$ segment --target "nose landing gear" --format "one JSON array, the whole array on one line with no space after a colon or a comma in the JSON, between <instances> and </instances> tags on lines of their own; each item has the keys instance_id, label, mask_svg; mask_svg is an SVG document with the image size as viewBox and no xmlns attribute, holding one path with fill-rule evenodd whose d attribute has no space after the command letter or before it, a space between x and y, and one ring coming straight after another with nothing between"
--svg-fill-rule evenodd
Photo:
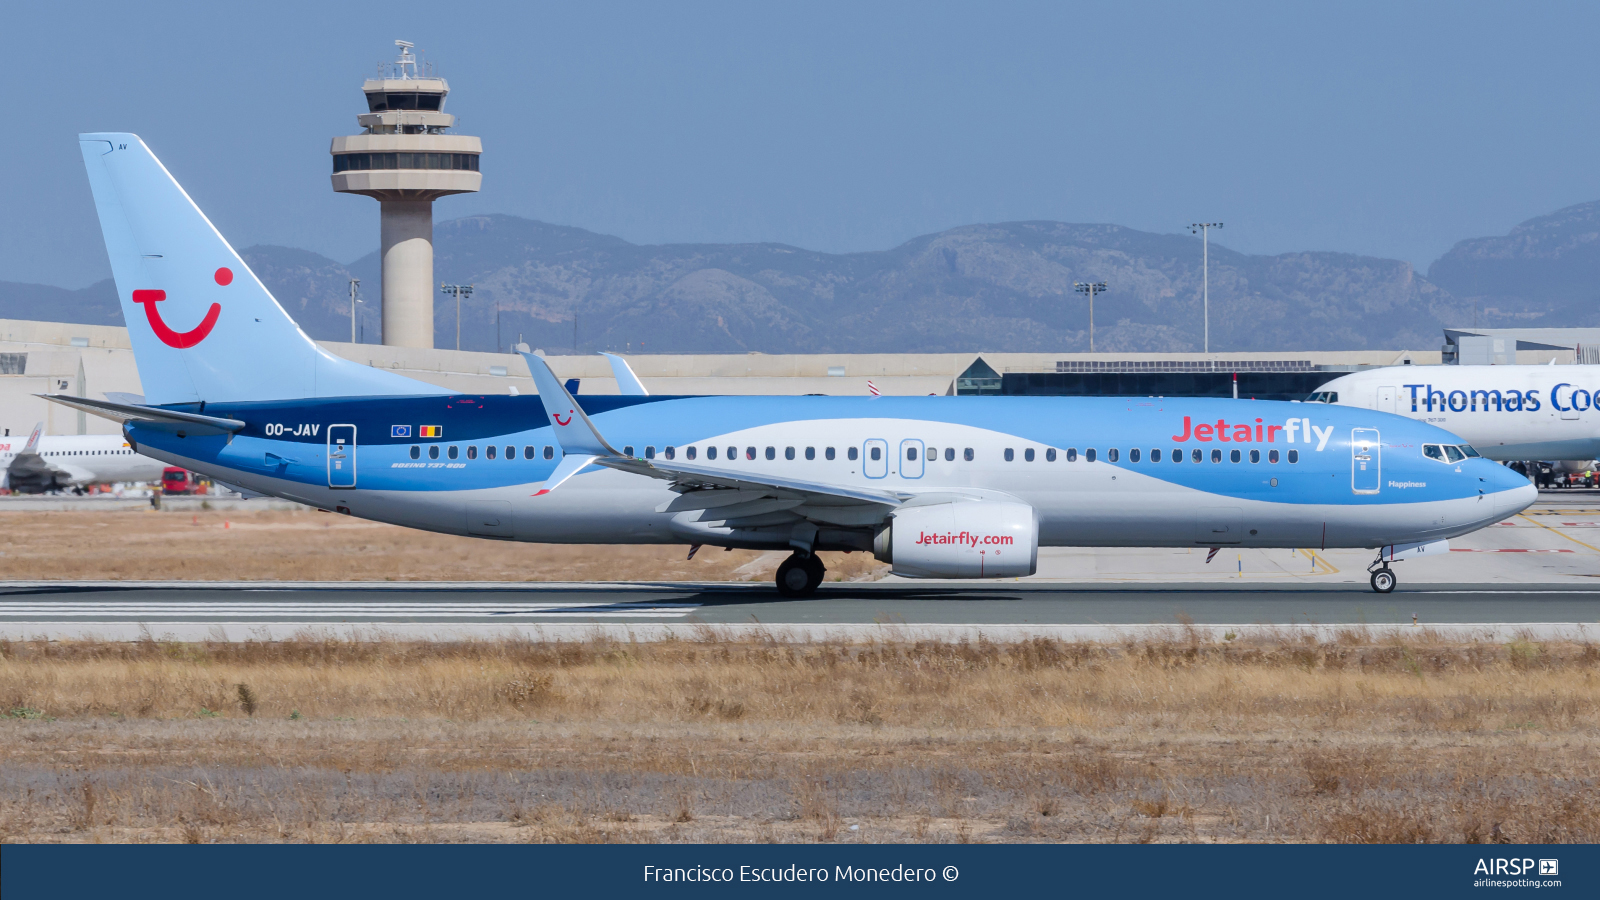
<instances>
[{"instance_id":1,"label":"nose landing gear","mask_svg":"<svg viewBox=\"0 0 1600 900\"><path fill-rule=\"evenodd\" d=\"M1372 571L1370 580L1373 591L1380 593L1388 593L1393 591L1397 583L1396 577L1392 569L1386 566Z\"/></svg>"},{"instance_id":2,"label":"nose landing gear","mask_svg":"<svg viewBox=\"0 0 1600 900\"><path fill-rule=\"evenodd\" d=\"M811 595L822 582L825 572L825 567L819 558L813 553L803 555L797 552L785 560L779 567L776 574L776 586L780 595L789 598L797 598Z\"/></svg>"},{"instance_id":3,"label":"nose landing gear","mask_svg":"<svg viewBox=\"0 0 1600 900\"><path fill-rule=\"evenodd\" d=\"M1382 549L1378 556L1367 568L1370 574L1370 585L1375 592L1384 594L1392 592L1397 584L1397 579L1384 556Z\"/></svg>"}]
</instances>

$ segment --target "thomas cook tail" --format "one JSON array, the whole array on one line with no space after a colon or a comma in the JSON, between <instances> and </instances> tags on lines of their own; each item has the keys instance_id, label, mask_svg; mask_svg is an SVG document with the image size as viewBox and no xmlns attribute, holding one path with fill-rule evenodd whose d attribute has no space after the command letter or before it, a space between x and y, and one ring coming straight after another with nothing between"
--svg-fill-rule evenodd
<instances>
[{"instance_id":1,"label":"thomas cook tail","mask_svg":"<svg viewBox=\"0 0 1600 900\"><path fill-rule=\"evenodd\" d=\"M321 397L444 394L443 389L330 355L305 335L136 134L80 134L79 139L147 403L157 405L197 402L280 400Z\"/></svg>"}]
</instances>

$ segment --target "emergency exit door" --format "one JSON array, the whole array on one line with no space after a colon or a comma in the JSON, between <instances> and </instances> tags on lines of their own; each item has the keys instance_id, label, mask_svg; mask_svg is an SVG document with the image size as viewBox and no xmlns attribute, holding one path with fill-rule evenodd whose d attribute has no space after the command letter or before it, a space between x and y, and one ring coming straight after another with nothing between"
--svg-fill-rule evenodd
<instances>
[{"instance_id":1,"label":"emergency exit door","mask_svg":"<svg viewBox=\"0 0 1600 900\"><path fill-rule=\"evenodd\" d=\"M356 425L329 425L327 433L328 448L327 459L328 487L333 488L354 488L356 484Z\"/></svg>"},{"instance_id":2,"label":"emergency exit door","mask_svg":"<svg viewBox=\"0 0 1600 900\"><path fill-rule=\"evenodd\" d=\"M1381 487L1381 446L1378 430L1357 428L1352 430L1351 446L1352 458L1352 491L1357 494L1377 494Z\"/></svg>"}]
</instances>

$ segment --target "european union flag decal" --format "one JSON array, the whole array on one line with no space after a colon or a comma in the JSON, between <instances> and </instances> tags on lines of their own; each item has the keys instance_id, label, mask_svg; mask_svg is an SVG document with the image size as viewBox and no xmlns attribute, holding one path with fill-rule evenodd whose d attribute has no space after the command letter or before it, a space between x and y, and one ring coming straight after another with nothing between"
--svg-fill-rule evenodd
<instances>
[{"instance_id":1,"label":"european union flag decal","mask_svg":"<svg viewBox=\"0 0 1600 900\"><path fill-rule=\"evenodd\" d=\"M391 425L391 438L407 438L411 437L411 425Z\"/></svg>"}]
</instances>

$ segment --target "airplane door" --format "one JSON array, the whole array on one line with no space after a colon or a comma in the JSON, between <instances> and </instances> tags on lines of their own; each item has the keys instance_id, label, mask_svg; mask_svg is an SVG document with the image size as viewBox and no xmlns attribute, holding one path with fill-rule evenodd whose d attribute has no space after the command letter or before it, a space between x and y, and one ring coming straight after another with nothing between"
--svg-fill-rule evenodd
<instances>
[{"instance_id":1,"label":"airplane door","mask_svg":"<svg viewBox=\"0 0 1600 900\"><path fill-rule=\"evenodd\" d=\"M327 430L328 452L328 486L332 488L354 488L356 484L356 425L330 425Z\"/></svg>"},{"instance_id":2,"label":"airplane door","mask_svg":"<svg viewBox=\"0 0 1600 900\"><path fill-rule=\"evenodd\" d=\"M924 464L925 449L921 440L909 439L901 441L900 448L899 474L904 478L921 478L924 473Z\"/></svg>"},{"instance_id":3,"label":"airplane door","mask_svg":"<svg viewBox=\"0 0 1600 900\"><path fill-rule=\"evenodd\" d=\"M1393 386L1379 386L1377 400L1377 409L1384 412L1397 413L1397 389Z\"/></svg>"},{"instance_id":4,"label":"airplane door","mask_svg":"<svg viewBox=\"0 0 1600 900\"><path fill-rule=\"evenodd\" d=\"M1352 432L1351 444L1352 460L1352 491L1357 494L1377 494L1381 489L1381 447L1378 430L1372 429L1354 428Z\"/></svg>"},{"instance_id":5,"label":"airplane door","mask_svg":"<svg viewBox=\"0 0 1600 900\"><path fill-rule=\"evenodd\" d=\"M869 478L886 478L888 467L887 441L880 439L868 439L864 444L863 474Z\"/></svg>"}]
</instances>

